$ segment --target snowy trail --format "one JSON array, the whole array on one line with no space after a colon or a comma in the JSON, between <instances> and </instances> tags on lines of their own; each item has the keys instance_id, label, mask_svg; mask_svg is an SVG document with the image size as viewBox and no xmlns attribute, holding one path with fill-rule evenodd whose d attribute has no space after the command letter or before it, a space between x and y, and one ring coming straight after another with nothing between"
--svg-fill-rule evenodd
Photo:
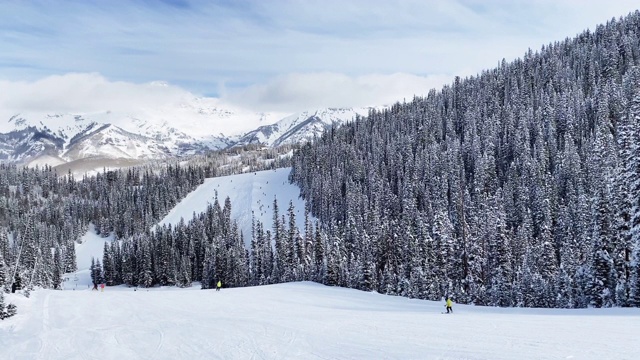
<instances>
[{"instance_id":1,"label":"snowy trail","mask_svg":"<svg viewBox=\"0 0 640 360\"><path fill-rule=\"evenodd\" d=\"M135 291L125 287L108 288L101 292L87 290L71 291L37 290L25 301L30 311L0 323L0 359L353 359L637 359L640 349L636 338L640 330L640 311L636 309L567 310L499 309L454 305L455 315L442 315L443 304L322 286L314 283L293 283L269 286L223 290L219 292L194 288L183 290L169 288Z\"/></svg>"},{"instance_id":2,"label":"snowy trail","mask_svg":"<svg viewBox=\"0 0 640 360\"><path fill-rule=\"evenodd\" d=\"M216 191L220 205L224 206L225 197L230 197L232 207L231 216L237 223L244 236L246 244L250 245L252 229L252 214L269 229L273 222L273 200L277 198L280 215L286 214L290 201L295 207L296 224L302 233L304 229L304 216L305 202L299 197L300 189L295 185L289 183L288 178L291 168L279 168L281 169L254 172L228 176L205 179L204 183L184 198L160 221L158 225L176 225L182 218L186 223L193 218L194 212L198 214L206 211L207 206L214 203Z\"/></svg>"}]
</instances>

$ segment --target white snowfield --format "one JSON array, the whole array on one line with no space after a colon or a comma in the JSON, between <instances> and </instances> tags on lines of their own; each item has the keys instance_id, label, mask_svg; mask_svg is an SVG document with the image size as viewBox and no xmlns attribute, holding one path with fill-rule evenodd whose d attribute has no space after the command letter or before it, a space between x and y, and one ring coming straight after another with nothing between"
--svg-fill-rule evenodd
<instances>
[{"instance_id":1,"label":"white snowfield","mask_svg":"<svg viewBox=\"0 0 640 360\"><path fill-rule=\"evenodd\" d=\"M167 288L135 291L126 287L107 288L103 293L89 290L69 291L38 290L28 299L16 295L9 297L19 305L19 314L0 323L0 359L342 359L637 359L640 353L640 314L637 309L566 310L502 309L454 305L454 315L441 314L444 303L415 300L320 285L307 282L245 288L210 290Z\"/></svg>"},{"instance_id":2,"label":"white snowfield","mask_svg":"<svg viewBox=\"0 0 640 360\"><path fill-rule=\"evenodd\" d=\"M271 230L273 223L273 202L276 197L280 215L285 215L286 221L285 226L288 226L287 211L291 200L295 208L296 223L301 233L304 234L304 200L299 198L300 190L297 186L289 183L288 178L291 168L282 168L280 169L247 173L235 175L205 179L204 183L188 195L172 209L159 224L176 225L183 218L185 223L192 219L194 213L199 214L206 211L207 206L214 203L216 194L221 207L224 206L225 198L229 197L231 201L231 216L238 224L247 245L251 243L251 232L252 210L257 220L263 222L265 230Z\"/></svg>"}]
</instances>

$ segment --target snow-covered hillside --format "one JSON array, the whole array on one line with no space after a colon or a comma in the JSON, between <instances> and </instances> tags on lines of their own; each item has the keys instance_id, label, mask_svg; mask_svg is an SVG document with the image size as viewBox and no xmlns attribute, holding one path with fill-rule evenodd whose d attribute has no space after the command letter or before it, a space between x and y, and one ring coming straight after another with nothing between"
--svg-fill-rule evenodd
<instances>
[{"instance_id":1,"label":"snow-covered hillside","mask_svg":"<svg viewBox=\"0 0 640 360\"><path fill-rule=\"evenodd\" d=\"M640 313L638 309L539 310L535 309L501 309L454 305L454 315L441 314L444 303L409 299L309 283L290 283L269 286L215 290L157 288L147 291L124 287L106 288L103 293L89 290L67 291L37 290L29 300L21 296L7 296L20 308L17 316L0 322L0 358L5 360L20 359L291 359L592 359L637 359L640 349L636 336L640 331Z\"/></svg>"},{"instance_id":2,"label":"snow-covered hillside","mask_svg":"<svg viewBox=\"0 0 640 360\"><path fill-rule=\"evenodd\" d=\"M27 164L38 161L41 155L59 156L64 162L87 158L103 157L109 159L161 159L169 157L178 157L202 152L208 149L214 150L228 147L244 133L256 127L274 123L288 114L284 113L258 113L224 104L220 104L219 99L198 97L187 94L178 100L161 106L149 107L142 106L134 107L127 111L112 111L107 108L103 111L83 112L71 112L67 111L54 113L22 112L13 114L7 119L0 121L0 135L5 137L3 143L18 143L14 146L0 146L0 159ZM55 141L55 146L49 144Z\"/></svg>"},{"instance_id":3,"label":"snow-covered hillside","mask_svg":"<svg viewBox=\"0 0 640 360\"><path fill-rule=\"evenodd\" d=\"M238 141L239 144L259 143L271 146L277 146L285 144L292 144L299 143L308 139L321 135L324 130L332 126L339 125L352 120L358 115L365 116L370 110L370 108L330 108L311 111L306 111L294 114L286 117L274 124L262 126L242 136Z\"/></svg>"},{"instance_id":4,"label":"snow-covered hillside","mask_svg":"<svg viewBox=\"0 0 640 360\"><path fill-rule=\"evenodd\" d=\"M204 212L209 204L213 204L217 193L219 203L223 207L226 197L230 197L232 208L231 217L238 222L239 229L243 232L246 244L250 243L251 232L252 214L269 229L273 222L273 206L274 198L277 199L280 214L286 214L290 200L295 208L296 223L302 234L304 230L304 201L298 197L300 192L298 187L289 183L288 176L291 170L289 167L280 169L206 179L204 183L182 200L159 224L176 225L182 217L186 222L193 218L194 211L197 214Z\"/></svg>"},{"instance_id":5,"label":"snow-covered hillside","mask_svg":"<svg viewBox=\"0 0 640 360\"><path fill-rule=\"evenodd\" d=\"M192 288L159 287L148 289L136 289L125 286L108 287L103 291L90 291L89 268L92 256L101 260L104 243L113 239L99 237L91 227L75 248L79 271L65 275L64 291L36 289L28 299L18 294L7 294L6 300L18 306L18 315L0 322L0 359L282 359L630 359L637 359L640 349L636 338L640 330L640 309L630 308L568 310L496 308L454 305L454 314L443 314L444 303L403 298L303 282L254 287L202 291L196 283ZM296 208L303 209L303 203L297 199L298 188L285 182L289 169L276 170L211 179L188 196L164 219L162 223L176 223L180 217L204 210L217 190L221 199L228 195L232 197L234 218L254 210L269 225L271 217L269 209L273 197L296 200Z\"/></svg>"},{"instance_id":6,"label":"snow-covered hillside","mask_svg":"<svg viewBox=\"0 0 640 360\"><path fill-rule=\"evenodd\" d=\"M130 132L152 138L163 138L167 140L183 138L204 139L214 135L225 134L225 136L240 135L256 127L274 123L288 115L284 113L260 113L223 103L217 98L200 97L186 93L182 97L161 106L132 106L126 111L106 108L102 111L83 112L63 111L52 113L46 113L30 111L13 114L10 118L0 120L0 132L5 133L26 128L30 126L45 130L57 136L65 138L70 138L93 124L103 125L110 124Z\"/></svg>"}]
</instances>

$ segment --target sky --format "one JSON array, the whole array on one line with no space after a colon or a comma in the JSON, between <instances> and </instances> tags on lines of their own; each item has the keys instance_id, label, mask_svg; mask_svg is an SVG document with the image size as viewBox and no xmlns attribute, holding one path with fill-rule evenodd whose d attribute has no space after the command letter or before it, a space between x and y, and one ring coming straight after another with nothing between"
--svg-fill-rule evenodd
<instances>
[{"instance_id":1,"label":"sky","mask_svg":"<svg viewBox=\"0 0 640 360\"><path fill-rule=\"evenodd\" d=\"M82 110L84 102L73 99L90 98L95 102L114 102L114 96L124 102L143 97L163 102L179 93L190 93L200 96L218 97L228 103L259 111L297 111L311 108L383 105L420 95L451 82L454 76L468 76L496 66L502 59L511 60L521 56L530 48L534 51L551 42L574 36L586 29L627 14L639 7L636 1L543 0L529 1L507 0L352 0L230 0L194 1L188 0L40 1L0 0L0 107L14 111L61 107ZM168 84L169 90L149 85ZM38 94L37 101L29 94Z\"/></svg>"}]
</instances>

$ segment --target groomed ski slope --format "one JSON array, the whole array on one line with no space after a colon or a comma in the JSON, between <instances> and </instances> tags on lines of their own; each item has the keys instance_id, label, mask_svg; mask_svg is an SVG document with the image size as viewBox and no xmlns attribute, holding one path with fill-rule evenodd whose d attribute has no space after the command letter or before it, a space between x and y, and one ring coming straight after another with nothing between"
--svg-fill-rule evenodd
<instances>
[{"instance_id":1,"label":"groomed ski slope","mask_svg":"<svg viewBox=\"0 0 640 360\"><path fill-rule=\"evenodd\" d=\"M63 290L80 290L88 288L92 283L90 269L92 258L99 260L102 264L104 251L104 244L113 242L113 235L107 237L103 237L95 233L95 227L91 224L86 234L82 236L80 244L75 243L76 258L78 271L64 275Z\"/></svg>"},{"instance_id":2,"label":"groomed ski slope","mask_svg":"<svg viewBox=\"0 0 640 360\"><path fill-rule=\"evenodd\" d=\"M108 288L103 292L87 290L69 291L37 290L28 298L12 296L21 311L13 318L0 322L0 359L304 359L637 359L639 354L640 315L637 309L566 310L502 309L454 305L455 315L441 314L443 303L414 300L309 283L290 283L259 287L213 290L163 288L137 291L127 287Z\"/></svg>"},{"instance_id":3,"label":"groomed ski slope","mask_svg":"<svg viewBox=\"0 0 640 360\"><path fill-rule=\"evenodd\" d=\"M251 240L251 233L252 211L257 221L262 221L266 229L271 229L273 222L273 200L277 198L280 215L286 215L291 200L295 208L296 224L302 233L304 229L304 201L299 198L300 190L297 186L289 183L288 178L291 168L282 168L280 169L247 173L243 174L205 179L204 183L190 193L171 210L159 224L176 225L182 217L186 223L193 218L194 212L198 214L206 211L207 206L215 202L216 192L220 206L224 206L225 198L229 197L231 201L231 218L236 220L247 245Z\"/></svg>"}]
</instances>

